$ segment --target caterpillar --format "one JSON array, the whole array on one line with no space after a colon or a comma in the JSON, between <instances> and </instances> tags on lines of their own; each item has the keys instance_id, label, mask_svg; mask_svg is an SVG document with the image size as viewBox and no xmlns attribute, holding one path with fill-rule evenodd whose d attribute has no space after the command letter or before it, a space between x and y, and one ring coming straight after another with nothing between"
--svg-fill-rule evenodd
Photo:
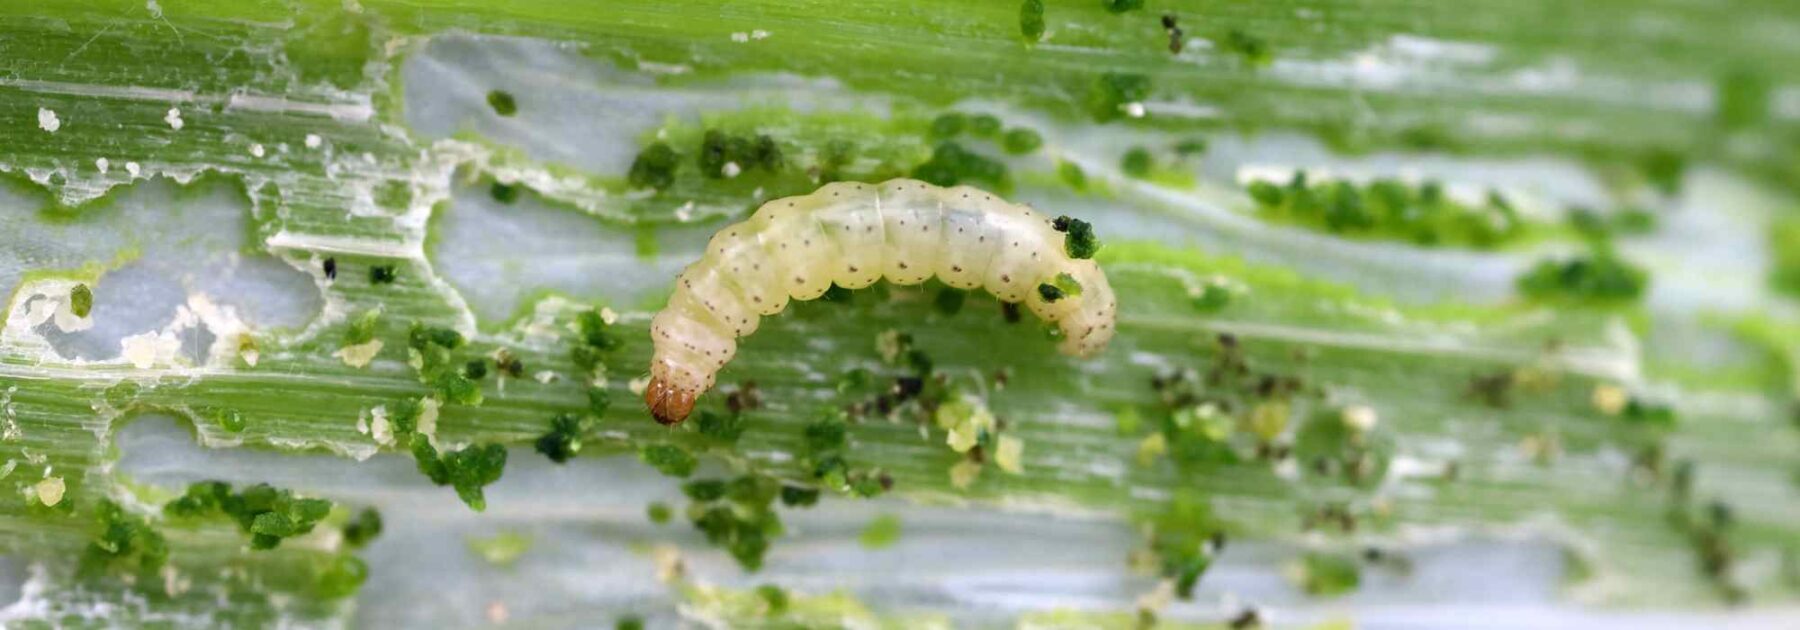
<instances>
[{"instance_id":1,"label":"caterpillar","mask_svg":"<svg viewBox=\"0 0 1800 630\"><path fill-rule=\"evenodd\" d=\"M792 300L811 300L821 296L834 284L847 289L864 288L884 278L897 285L915 285L935 276L954 289L984 288L1004 302L1025 304L1036 316L1059 326L1061 353L1084 358L1101 350L1114 334L1116 300L1104 273L1090 257L1097 246L1086 223L1061 216L1054 220L967 185L945 188L916 180L896 179L877 184L846 182L828 184L811 194L768 201L746 220L723 228L710 239L703 257L682 270L668 304L652 320L653 359L644 399L656 421L669 426L685 420L699 396L712 387L717 371L735 356L737 340L756 331L760 318L777 314Z\"/></svg>"}]
</instances>

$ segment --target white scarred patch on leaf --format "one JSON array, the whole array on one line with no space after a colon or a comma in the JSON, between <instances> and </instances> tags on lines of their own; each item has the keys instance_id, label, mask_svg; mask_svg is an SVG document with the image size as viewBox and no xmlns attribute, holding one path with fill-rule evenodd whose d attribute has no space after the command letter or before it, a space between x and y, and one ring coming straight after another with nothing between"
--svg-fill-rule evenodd
<instances>
[{"instance_id":1,"label":"white scarred patch on leaf","mask_svg":"<svg viewBox=\"0 0 1800 630\"><path fill-rule=\"evenodd\" d=\"M378 443L384 446L391 446L395 443L395 439L385 406L377 406L370 411L371 419L370 429L372 438Z\"/></svg>"},{"instance_id":2,"label":"white scarred patch on leaf","mask_svg":"<svg viewBox=\"0 0 1800 630\"><path fill-rule=\"evenodd\" d=\"M54 133L59 130L61 126L61 122L56 112L47 108L39 107L37 114L37 119L39 128L47 132Z\"/></svg>"},{"instance_id":3,"label":"white scarred patch on leaf","mask_svg":"<svg viewBox=\"0 0 1800 630\"><path fill-rule=\"evenodd\" d=\"M159 364L170 365L175 363L181 352L181 339L170 331L153 331L130 336L121 339L121 357L138 369L148 369Z\"/></svg>"},{"instance_id":4,"label":"white scarred patch on leaf","mask_svg":"<svg viewBox=\"0 0 1800 630\"><path fill-rule=\"evenodd\" d=\"M415 431L426 438L434 447L438 446L435 437L436 424L441 404L439 399L428 397L421 400L419 416L416 421Z\"/></svg>"}]
</instances>

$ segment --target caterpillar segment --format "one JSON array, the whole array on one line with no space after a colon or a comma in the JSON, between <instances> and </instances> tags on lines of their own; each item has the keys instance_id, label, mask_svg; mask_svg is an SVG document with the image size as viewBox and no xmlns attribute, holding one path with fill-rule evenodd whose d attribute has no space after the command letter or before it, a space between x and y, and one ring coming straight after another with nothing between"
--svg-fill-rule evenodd
<instances>
[{"instance_id":1,"label":"caterpillar segment","mask_svg":"<svg viewBox=\"0 0 1800 630\"><path fill-rule=\"evenodd\" d=\"M934 277L956 289L985 289L1004 301L1024 304L1035 316L1057 325L1061 332L1060 353L1083 358L1101 351L1114 333L1117 302L1103 271L1093 260L1071 258L1055 222L1028 208L968 186L945 188L910 179L897 179L877 184L843 182L828 184L812 194L769 201L745 221L724 228L710 240L704 256L681 272L667 306L653 318L651 330L654 352L645 400L655 420L670 426L687 418L698 397L714 385L716 375L736 354L737 339L755 332L761 318L782 312L790 301L821 297L833 284L850 289L864 288L884 279L897 285L915 285ZM1043 292L1040 285L1067 286L1077 290Z\"/></svg>"}]
</instances>

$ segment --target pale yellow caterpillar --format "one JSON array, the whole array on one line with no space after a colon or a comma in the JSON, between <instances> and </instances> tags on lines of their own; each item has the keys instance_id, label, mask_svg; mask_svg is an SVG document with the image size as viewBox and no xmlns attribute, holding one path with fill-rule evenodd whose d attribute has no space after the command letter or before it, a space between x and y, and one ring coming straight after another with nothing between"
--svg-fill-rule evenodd
<instances>
[{"instance_id":1,"label":"pale yellow caterpillar","mask_svg":"<svg viewBox=\"0 0 1800 630\"><path fill-rule=\"evenodd\" d=\"M1090 257L1095 246L1085 223L1063 219L1053 221L1023 206L1011 204L987 192L965 186L945 188L914 180L897 179L878 184L832 183L809 195L770 200L745 221L724 228L711 239L703 257L682 271L667 306L655 316L651 328L654 347L650 383L643 396L657 422L674 425L687 418L698 396L712 387L716 374L736 353L736 339L755 332L760 318L781 312L790 300L818 299L833 283L848 289L864 288L883 278L898 285L918 284L934 276L958 289L984 288L1005 302L1022 303L1041 319L1059 325L1062 354L1087 357L1104 347L1114 333L1116 300L1105 275Z\"/></svg>"}]
</instances>

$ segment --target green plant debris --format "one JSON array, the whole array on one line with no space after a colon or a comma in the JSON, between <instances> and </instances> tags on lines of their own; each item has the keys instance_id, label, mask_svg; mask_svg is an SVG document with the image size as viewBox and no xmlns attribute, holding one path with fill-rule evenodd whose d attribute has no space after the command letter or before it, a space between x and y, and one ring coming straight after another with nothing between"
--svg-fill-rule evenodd
<instances>
[{"instance_id":1,"label":"green plant debris","mask_svg":"<svg viewBox=\"0 0 1800 630\"><path fill-rule=\"evenodd\" d=\"M382 531L383 525L379 510L372 508L364 508L356 513L343 527L343 534L345 543L354 548L364 547L378 537Z\"/></svg>"},{"instance_id":2,"label":"green plant debris","mask_svg":"<svg viewBox=\"0 0 1800 630\"><path fill-rule=\"evenodd\" d=\"M1273 61L1273 54L1268 43L1262 38L1236 28L1228 29L1222 40L1221 49L1236 54L1247 64L1254 67L1267 66Z\"/></svg>"},{"instance_id":3,"label":"green plant debris","mask_svg":"<svg viewBox=\"0 0 1800 630\"><path fill-rule=\"evenodd\" d=\"M1134 178L1145 179L1149 178L1156 167L1154 158L1148 149L1140 146L1129 149L1122 157L1120 168L1126 174Z\"/></svg>"},{"instance_id":4,"label":"green plant debris","mask_svg":"<svg viewBox=\"0 0 1800 630\"><path fill-rule=\"evenodd\" d=\"M486 537L470 537L467 541L468 549L484 561L498 567L511 567L533 547L533 540L530 536L506 529Z\"/></svg>"},{"instance_id":5,"label":"green plant debris","mask_svg":"<svg viewBox=\"0 0 1800 630\"><path fill-rule=\"evenodd\" d=\"M496 114L503 117L512 117L517 113L518 107L515 98L511 93L500 90L494 90L487 93L486 101Z\"/></svg>"},{"instance_id":6,"label":"green plant debris","mask_svg":"<svg viewBox=\"0 0 1800 630\"><path fill-rule=\"evenodd\" d=\"M724 549L747 571L759 570L772 538L782 535L784 528L772 505L780 490L780 484L776 480L756 475L743 475L730 480L716 479L700 479L683 484L682 490L691 502L688 512L691 522L706 538L710 544Z\"/></svg>"},{"instance_id":7,"label":"green plant debris","mask_svg":"<svg viewBox=\"0 0 1800 630\"><path fill-rule=\"evenodd\" d=\"M1011 186L1006 166L999 161L968 150L959 143L947 141L937 145L930 159L914 168L910 176L940 186L952 186L964 183L975 185L1004 194Z\"/></svg>"},{"instance_id":8,"label":"green plant debris","mask_svg":"<svg viewBox=\"0 0 1800 630\"><path fill-rule=\"evenodd\" d=\"M474 511L485 511L486 504L483 488L500 479L507 460L507 449L499 444L475 444L441 455L427 439L412 439L411 448L419 471L436 485L453 487L459 498Z\"/></svg>"},{"instance_id":9,"label":"green plant debris","mask_svg":"<svg viewBox=\"0 0 1800 630\"><path fill-rule=\"evenodd\" d=\"M668 504L661 502L651 502L646 509L646 516L651 522L659 525L667 523L673 517L673 510Z\"/></svg>"},{"instance_id":10,"label":"green plant debris","mask_svg":"<svg viewBox=\"0 0 1800 630\"><path fill-rule=\"evenodd\" d=\"M674 477L686 477L692 474L698 463L697 459L686 450L678 446L669 444L648 444L639 450L639 457L642 461L663 474Z\"/></svg>"},{"instance_id":11,"label":"green plant debris","mask_svg":"<svg viewBox=\"0 0 1800 630\"><path fill-rule=\"evenodd\" d=\"M765 603L767 610L766 614L770 616L780 616L786 613L789 602L789 597L787 591L778 586L771 584L765 584L756 587L756 593Z\"/></svg>"},{"instance_id":12,"label":"green plant debris","mask_svg":"<svg viewBox=\"0 0 1800 630\"><path fill-rule=\"evenodd\" d=\"M1521 294L1529 298L1545 301L1607 305L1625 304L1638 301L1647 289L1650 280L1646 272L1609 252L1599 251L1589 256L1558 260L1541 261L1518 278L1517 285Z\"/></svg>"},{"instance_id":13,"label":"green plant debris","mask_svg":"<svg viewBox=\"0 0 1800 630\"><path fill-rule=\"evenodd\" d=\"M77 284L71 290L69 301L71 311L76 317L85 318L89 315L92 309L94 296L92 290L85 284Z\"/></svg>"},{"instance_id":14,"label":"green plant debris","mask_svg":"<svg viewBox=\"0 0 1800 630\"><path fill-rule=\"evenodd\" d=\"M1065 250L1070 257L1076 259L1088 259L1093 258L1100 248L1100 242L1089 223L1082 220L1060 215L1053 222L1054 227L1057 231L1065 233Z\"/></svg>"},{"instance_id":15,"label":"green plant debris","mask_svg":"<svg viewBox=\"0 0 1800 630\"><path fill-rule=\"evenodd\" d=\"M716 129L707 130L697 153L702 175L713 178L732 178L745 171L755 169L775 173L784 167L783 151L774 139L766 135L749 137L732 134Z\"/></svg>"},{"instance_id":16,"label":"green plant debris","mask_svg":"<svg viewBox=\"0 0 1800 630\"><path fill-rule=\"evenodd\" d=\"M1034 43L1042 39L1046 29L1044 16L1045 8L1042 0L1024 0L1021 5L1019 18L1020 32L1025 41Z\"/></svg>"},{"instance_id":17,"label":"green plant debris","mask_svg":"<svg viewBox=\"0 0 1800 630\"><path fill-rule=\"evenodd\" d=\"M1345 181L1313 181L1301 170L1284 185L1264 180L1251 181L1247 190L1257 204L1259 215L1274 222L1298 225L1350 238L1404 241L1419 245L1491 249L1523 241L1534 233L1533 225L1523 219L1500 195L1488 195L1486 204L1471 206L1452 199L1436 181L1413 185L1392 179L1377 179L1361 185Z\"/></svg>"},{"instance_id":18,"label":"green plant debris","mask_svg":"<svg viewBox=\"0 0 1800 630\"><path fill-rule=\"evenodd\" d=\"M346 554L331 557L325 569L320 573L316 588L320 596L327 599L335 599L346 598L354 595L367 580L369 571L366 563L360 558Z\"/></svg>"},{"instance_id":19,"label":"green plant debris","mask_svg":"<svg viewBox=\"0 0 1800 630\"><path fill-rule=\"evenodd\" d=\"M1002 146L1007 153L1015 155L1022 155L1034 152L1043 146L1043 138L1037 131L1027 128L1013 128L1005 131L1002 140Z\"/></svg>"},{"instance_id":20,"label":"green plant debris","mask_svg":"<svg viewBox=\"0 0 1800 630\"><path fill-rule=\"evenodd\" d=\"M1193 298L1193 306L1202 313L1215 313L1223 310L1231 304L1233 294L1230 288L1220 282L1208 282L1200 288Z\"/></svg>"},{"instance_id":21,"label":"green plant debris","mask_svg":"<svg viewBox=\"0 0 1800 630\"><path fill-rule=\"evenodd\" d=\"M1327 553L1308 553L1302 557L1292 577L1294 582L1308 594L1320 597L1337 597L1354 591L1359 587L1361 580L1361 570L1356 559L1351 556Z\"/></svg>"},{"instance_id":22,"label":"green plant debris","mask_svg":"<svg viewBox=\"0 0 1800 630\"><path fill-rule=\"evenodd\" d=\"M549 431L538 438L534 444L536 451L557 463L564 463L578 454L582 449L582 435L588 431L588 423L584 417L573 414L563 413L552 417Z\"/></svg>"},{"instance_id":23,"label":"green plant debris","mask_svg":"<svg viewBox=\"0 0 1800 630\"><path fill-rule=\"evenodd\" d=\"M741 413L721 413L710 410L700 410L696 425L699 432L721 444L728 445L735 445L746 429L745 421Z\"/></svg>"},{"instance_id":24,"label":"green plant debris","mask_svg":"<svg viewBox=\"0 0 1800 630\"><path fill-rule=\"evenodd\" d=\"M931 121L929 132L934 138L946 140L955 138L963 134L968 124L968 117L961 113L955 112L949 112L940 115Z\"/></svg>"},{"instance_id":25,"label":"green plant debris","mask_svg":"<svg viewBox=\"0 0 1800 630\"><path fill-rule=\"evenodd\" d=\"M1120 14L1138 10L1143 8L1146 0L1102 0L1102 2L1108 12L1116 14Z\"/></svg>"},{"instance_id":26,"label":"green plant debris","mask_svg":"<svg viewBox=\"0 0 1800 630\"><path fill-rule=\"evenodd\" d=\"M1086 99L1087 111L1092 118L1099 122L1113 121L1128 115L1129 105L1140 104L1151 96L1151 80L1146 76L1139 74L1117 73L1109 72L1099 76L1090 88Z\"/></svg>"},{"instance_id":27,"label":"green plant debris","mask_svg":"<svg viewBox=\"0 0 1800 630\"><path fill-rule=\"evenodd\" d=\"M1213 562L1215 554L1222 551L1224 537L1205 501L1188 492L1175 496L1166 509L1158 513L1141 517L1149 534L1148 549L1155 571L1165 578L1173 581L1176 595L1183 599L1191 598L1196 587Z\"/></svg>"},{"instance_id":28,"label":"green plant debris","mask_svg":"<svg viewBox=\"0 0 1800 630\"><path fill-rule=\"evenodd\" d=\"M902 528L902 520L895 514L881 514L874 519L860 532L858 540L863 548L873 550L885 549L894 545L899 539Z\"/></svg>"},{"instance_id":29,"label":"green plant debris","mask_svg":"<svg viewBox=\"0 0 1800 630\"><path fill-rule=\"evenodd\" d=\"M510 205L516 203L520 196L520 186L513 184L509 184L495 181L490 187L490 196L496 201L500 203Z\"/></svg>"},{"instance_id":30,"label":"green plant debris","mask_svg":"<svg viewBox=\"0 0 1800 630\"><path fill-rule=\"evenodd\" d=\"M164 505L163 514L172 519L196 519L215 514L221 514L235 521L243 532L250 536L251 549L266 550L276 548L285 539L310 533L332 510L333 502L323 499L298 497L288 490L276 488L267 484L257 484L234 493L229 484L217 481L205 481L190 485L183 495Z\"/></svg>"},{"instance_id":31,"label":"green plant debris","mask_svg":"<svg viewBox=\"0 0 1800 630\"><path fill-rule=\"evenodd\" d=\"M666 189L674 183L676 172L679 167L681 156L665 142L656 142L651 144L638 154L631 166L628 175L628 181L633 187L640 188Z\"/></svg>"},{"instance_id":32,"label":"green plant debris","mask_svg":"<svg viewBox=\"0 0 1800 630\"><path fill-rule=\"evenodd\" d=\"M1772 255L1770 277L1770 283L1776 290L1793 298L1800 299L1800 218L1777 219L1769 235L1769 251Z\"/></svg>"},{"instance_id":33,"label":"green plant debris","mask_svg":"<svg viewBox=\"0 0 1800 630\"><path fill-rule=\"evenodd\" d=\"M83 573L91 573L113 567L134 571L140 575L152 575L168 561L169 551L165 537L142 517L128 512L119 504L110 500L103 500L96 504L93 517L96 533L82 555L81 568Z\"/></svg>"}]
</instances>

